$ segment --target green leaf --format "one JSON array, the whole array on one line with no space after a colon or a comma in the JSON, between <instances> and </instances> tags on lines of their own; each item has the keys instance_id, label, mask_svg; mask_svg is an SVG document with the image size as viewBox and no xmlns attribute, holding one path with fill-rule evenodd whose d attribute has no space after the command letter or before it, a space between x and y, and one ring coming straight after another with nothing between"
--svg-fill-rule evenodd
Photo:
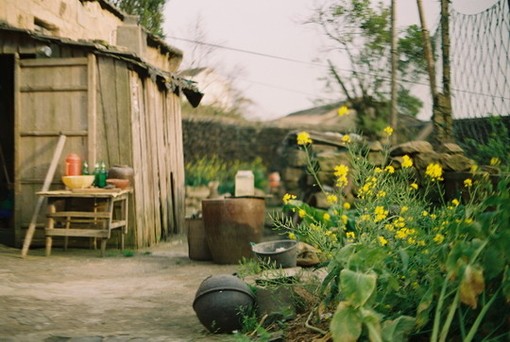
<instances>
[{"instance_id":1,"label":"green leaf","mask_svg":"<svg viewBox=\"0 0 510 342\"><path fill-rule=\"evenodd\" d=\"M409 264L409 256L407 252L404 249L400 248L399 248L398 252L400 256L402 263L402 272L406 272Z\"/></svg>"},{"instance_id":2,"label":"green leaf","mask_svg":"<svg viewBox=\"0 0 510 342\"><path fill-rule=\"evenodd\" d=\"M490 280L501 274L504 270L506 263L504 252L503 253L496 247L498 246L493 246L493 248L488 248L485 253L483 260L483 266L487 280Z\"/></svg>"},{"instance_id":3,"label":"green leaf","mask_svg":"<svg viewBox=\"0 0 510 342\"><path fill-rule=\"evenodd\" d=\"M344 268L340 273L340 288L346 299L356 308L363 306L373 294L376 288L377 275L374 273L368 273L355 272Z\"/></svg>"},{"instance_id":4,"label":"green leaf","mask_svg":"<svg viewBox=\"0 0 510 342\"><path fill-rule=\"evenodd\" d=\"M510 272L508 268L507 267L505 271L503 276L502 285L503 293L508 303L509 301L510 303Z\"/></svg>"},{"instance_id":5,"label":"green leaf","mask_svg":"<svg viewBox=\"0 0 510 342\"><path fill-rule=\"evenodd\" d=\"M382 327L382 333L383 341L394 342L407 341L407 336L413 331L416 322L415 318L408 316L401 316L394 320L390 320L383 322Z\"/></svg>"},{"instance_id":6,"label":"green leaf","mask_svg":"<svg viewBox=\"0 0 510 342\"><path fill-rule=\"evenodd\" d=\"M416 318L416 322L415 322L417 327L420 328L426 325L429 320L429 318L430 312L432 308L433 296L433 286L429 286L427 291L422 298L417 308Z\"/></svg>"},{"instance_id":7,"label":"green leaf","mask_svg":"<svg viewBox=\"0 0 510 342\"><path fill-rule=\"evenodd\" d=\"M381 323L382 315L371 309L367 309L361 308L360 310L362 317L363 323L367 329L369 334L369 338L371 342L382 342Z\"/></svg>"},{"instance_id":8,"label":"green leaf","mask_svg":"<svg viewBox=\"0 0 510 342\"><path fill-rule=\"evenodd\" d=\"M460 273L462 275L462 271L469 261L469 257L471 253L469 246L465 243L461 241L457 241L448 256L446 262L446 266L449 279L456 279Z\"/></svg>"},{"instance_id":9,"label":"green leaf","mask_svg":"<svg viewBox=\"0 0 510 342\"><path fill-rule=\"evenodd\" d=\"M340 302L330 323L330 329L332 336L334 342L353 342L357 341L361 334L362 330L362 319L359 311L354 308L346 302Z\"/></svg>"},{"instance_id":10,"label":"green leaf","mask_svg":"<svg viewBox=\"0 0 510 342\"><path fill-rule=\"evenodd\" d=\"M345 266L351 258L351 256L355 254L357 248L357 244L353 243L352 244L348 244L343 247L337 252L335 256L335 260L340 264Z\"/></svg>"}]
</instances>

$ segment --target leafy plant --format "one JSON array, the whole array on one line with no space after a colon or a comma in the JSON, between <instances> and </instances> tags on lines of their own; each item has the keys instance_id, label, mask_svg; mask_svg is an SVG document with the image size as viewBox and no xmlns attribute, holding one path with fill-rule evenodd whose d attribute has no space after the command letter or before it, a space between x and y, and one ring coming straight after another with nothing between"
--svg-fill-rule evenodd
<instances>
[{"instance_id":1,"label":"leafy plant","mask_svg":"<svg viewBox=\"0 0 510 342\"><path fill-rule=\"evenodd\" d=\"M163 28L163 24L164 20L163 11L166 0L112 0L112 3L127 13L139 16L141 25L145 27L148 31L157 36L164 37Z\"/></svg>"},{"instance_id":2,"label":"leafy plant","mask_svg":"<svg viewBox=\"0 0 510 342\"><path fill-rule=\"evenodd\" d=\"M335 48L330 50L339 54L334 56L328 61L329 67L329 74L325 77L327 87L334 93L339 93L343 95L357 112L358 126L368 136L374 136L381 131L388 121L389 109L391 71L388 67L391 63L391 11L389 6L381 1L375 2L367 0L330 0L323 2L323 6L316 10L314 17L310 21L316 24L324 31L324 35ZM423 42L421 30L418 26L412 25L399 32L398 43L400 57L398 61L399 74L404 78L416 81L420 76L425 74L426 68L423 50ZM416 116L422 105L421 101L407 90L407 86L403 84L398 84L398 102L399 112ZM334 60L349 64L347 73L345 65L341 68L334 64Z\"/></svg>"},{"instance_id":3,"label":"leafy plant","mask_svg":"<svg viewBox=\"0 0 510 342\"><path fill-rule=\"evenodd\" d=\"M237 161L225 161L216 156L203 157L191 162L185 164L185 184L191 186L207 185L212 181L219 181L220 183L218 190L221 193L234 193L235 180L235 176L238 170L252 170L254 177L254 186L259 189L265 189L267 182L267 168L263 163L261 158L257 158L250 162Z\"/></svg>"},{"instance_id":4,"label":"leafy plant","mask_svg":"<svg viewBox=\"0 0 510 342\"><path fill-rule=\"evenodd\" d=\"M466 139L462 144L469 155L481 165L488 165L495 157L501 164L499 166L502 171L510 172L510 133L502 118L498 116L492 116L488 118L489 128L489 133L487 138L480 141L472 138Z\"/></svg>"},{"instance_id":5,"label":"leafy plant","mask_svg":"<svg viewBox=\"0 0 510 342\"><path fill-rule=\"evenodd\" d=\"M209 157L204 157L200 158L193 162L187 163L185 165L185 184L190 186L194 186L207 185L212 181L217 180L221 182L225 179L228 172L227 168L227 164L216 156Z\"/></svg>"},{"instance_id":6,"label":"leafy plant","mask_svg":"<svg viewBox=\"0 0 510 342\"><path fill-rule=\"evenodd\" d=\"M488 173L478 173L463 182L467 196L446 201L442 193L443 170L439 164L430 163L420 179L415 175L412 158L404 156L398 170L389 160L380 168L369 163L364 145L349 142L350 164L335 167L336 189L325 193L331 206L322 211L298 201L294 195L286 194L283 199L287 210L298 214L300 221L281 220L276 228L285 230L291 238L308 242L320 249L329 273L322 283L321 294L324 304L334 312L330 325L330 331L335 341L355 341L359 339L369 339L373 341L404 341L409 334L426 336L432 341L460 340L467 341L507 337L509 329L510 271L510 232L507 227L510 220L510 179L503 174L498 186L494 187ZM353 204L346 203L342 196L342 190L350 180L355 184L357 197ZM298 144L309 154L312 141L305 131L298 135ZM310 155L308 169L319 184L313 159ZM439 201L430 202L430 194L440 197ZM391 130L385 130L389 138Z\"/></svg>"}]
</instances>

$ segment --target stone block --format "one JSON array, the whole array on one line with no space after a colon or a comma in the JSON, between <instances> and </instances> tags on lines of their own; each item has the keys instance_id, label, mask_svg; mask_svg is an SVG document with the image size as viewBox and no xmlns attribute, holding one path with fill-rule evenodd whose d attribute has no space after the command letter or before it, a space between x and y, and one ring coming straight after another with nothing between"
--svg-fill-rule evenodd
<instances>
[{"instance_id":1,"label":"stone block","mask_svg":"<svg viewBox=\"0 0 510 342\"><path fill-rule=\"evenodd\" d=\"M411 141L406 143L400 144L390 149L390 156L394 156L413 155L419 153L425 154L435 152L432 146L429 142L425 141Z\"/></svg>"}]
</instances>

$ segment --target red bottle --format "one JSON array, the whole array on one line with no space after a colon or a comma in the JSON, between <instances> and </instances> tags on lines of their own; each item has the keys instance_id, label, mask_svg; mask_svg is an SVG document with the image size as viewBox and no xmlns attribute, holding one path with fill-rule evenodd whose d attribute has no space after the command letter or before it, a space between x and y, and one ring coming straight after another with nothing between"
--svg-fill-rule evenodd
<instances>
[{"instance_id":1,"label":"red bottle","mask_svg":"<svg viewBox=\"0 0 510 342\"><path fill-rule=\"evenodd\" d=\"M78 155L74 153L71 153L67 156L66 161L66 165L65 172L66 176L70 176L81 175L82 167L81 163L81 159Z\"/></svg>"}]
</instances>

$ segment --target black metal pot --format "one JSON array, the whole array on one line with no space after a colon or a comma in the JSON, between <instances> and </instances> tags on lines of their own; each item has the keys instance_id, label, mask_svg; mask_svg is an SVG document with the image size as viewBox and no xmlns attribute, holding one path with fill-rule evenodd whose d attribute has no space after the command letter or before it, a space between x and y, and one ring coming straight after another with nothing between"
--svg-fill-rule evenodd
<instances>
[{"instance_id":1,"label":"black metal pot","mask_svg":"<svg viewBox=\"0 0 510 342\"><path fill-rule=\"evenodd\" d=\"M253 293L245 282L233 275L217 275L210 276L203 281L197 290L193 304L193 308L200 322L212 333L231 333L242 328L242 318L243 314L248 315L252 309L255 301L255 297Z\"/></svg>"}]
</instances>

